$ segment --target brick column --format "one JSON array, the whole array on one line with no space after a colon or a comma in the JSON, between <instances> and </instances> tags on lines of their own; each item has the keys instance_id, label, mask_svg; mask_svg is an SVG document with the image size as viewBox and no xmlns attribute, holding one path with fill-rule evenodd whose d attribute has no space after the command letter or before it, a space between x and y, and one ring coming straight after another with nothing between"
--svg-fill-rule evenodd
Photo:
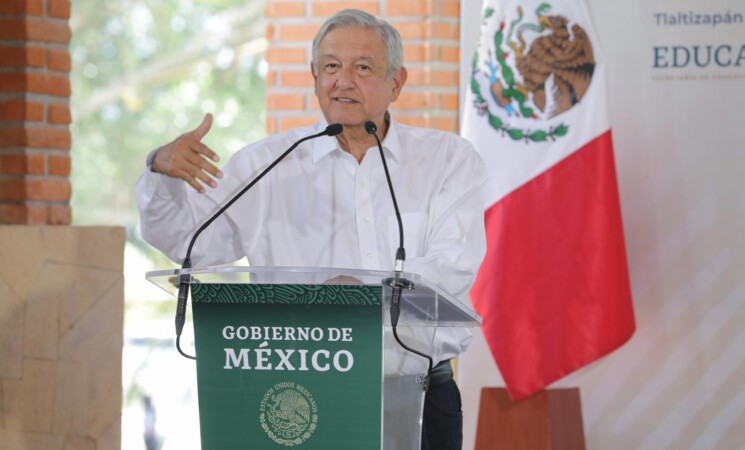
<instances>
[{"instance_id":1,"label":"brick column","mask_svg":"<svg viewBox=\"0 0 745 450\"><path fill-rule=\"evenodd\" d=\"M0 224L71 224L71 212L69 204L71 192L69 178L71 165L69 152L71 145L69 126L71 121L69 108L70 88L69 75L71 64L68 48L71 34L68 22L70 15L70 0L0 0Z\"/></svg>"},{"instance_id":2,"label":"brick column","mask_svg":"<svg viewBox=\"0 0 745 450\"><path fill-rule=\"evenodd\" d=\"M395 0L349 1L308 0L296 1L268 0L266 9L267 23L266 36L268 41L267 58L269 69L267 77L267 130L269 134L316 122L321 114L313 92L313 82L310 74L311 42L322 22L336 11L347 8L361 9L384 19L397 28L403 39L405 64L409 73L408 81L400 98L390 107L395 120L404 123L456 132L458 125L459 0Z\"/></svg>"}]
</instances>

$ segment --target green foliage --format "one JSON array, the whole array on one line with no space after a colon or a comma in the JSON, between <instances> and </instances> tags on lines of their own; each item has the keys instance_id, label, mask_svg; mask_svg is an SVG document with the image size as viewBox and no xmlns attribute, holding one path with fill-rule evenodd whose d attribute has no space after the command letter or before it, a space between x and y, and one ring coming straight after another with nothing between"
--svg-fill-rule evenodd
<instances>
[{"instance_id":1,"label":"green foliage","mask_svg":"<svg viewBox=\"0 0 745 450\"><path fill-rule=\"evenodd\" d=\"M264 2L239 0L73 0L71 26L74 35L69 49L73 59L71 104L73 112L73 171L72 175L74 220L77 225L112 224L125 226L131 231L138 222L133 187L143 168L148 152L198 125L207 111L215 114L215 122L205 141L224 161L241 146L264 136L264 53L265 47L263 13Z\"/></svg>"},{"instance_id":2,"label":"green foliage","mask_svg":"<svg viewBox=\"0 0 745 450\"><path fill-rule=\"evenodd\" d=\"M562 124L560 125L554 129L552 135L557 137L561 137L567 134L569 128L566 124Z\"/></svg>"},{"instance_id":3,"label":"green foliage","mask_svg":"<svg viewBox=\"0 0 745 450\"><path fill-rule=\"evenodd\" d=\"M536 142L546 141L547 139L548 134L546 131L540 130L536 130L529 134L528 138L533 141Z\"/></svg>"},{"instance_id":4,"label":"green foliage","mask_svg":"<svg viewBox=\"0 0 745 450\"><path fill-rule=\"evenodd\" d=\"M471 88L471 91L475 94L478 101L484 101L483 97L481 96L480 89L481 89L479 84L477 80L476 79L472 77L471 80L470 84Z\"/></svg>"},{"instance_id":5,"label":"green foliage","mask_svg":"<svg viewBox=\"0 0 745 450\"><path fill-rule=\"evenodd\" d=\"M514 140L518 140L522 139L524 135L522 130L517 128L511 128L506 130L508 135Z\"/></svg>"},{"instance_id":6,"label":"green foliage","mask_svg":"<svg viewBox=\"0 0 745 450\"><path fill-rule=\"evenodd\" d=\"M499 117L492 114L488 114L488 120L491 126L496 130L502 129L503 123L501 119Z\"/></svg>"}]
</instances>

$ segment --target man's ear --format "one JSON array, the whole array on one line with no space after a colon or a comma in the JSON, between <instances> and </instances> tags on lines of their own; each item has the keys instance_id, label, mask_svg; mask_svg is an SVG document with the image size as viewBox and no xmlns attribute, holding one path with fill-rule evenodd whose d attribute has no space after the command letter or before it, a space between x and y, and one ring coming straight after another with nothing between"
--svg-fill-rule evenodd
<instances>
[{"instance_id":1,"label":"man's ear","mask_svg":"<svg viewBox=\"0 0 745 450\"><path fill-rule=\"evenodd\" d=\"M314 92L317 97L318 93L318 88L317 90L318 82L318 77L316 73L315 67L313 62L311 62L310 65L310 70L314 80Z\"/></svg>"},{"instance_id":2,"label":"man's ear","mask_svg":"<svg viewBox=\"0 0 745 450\"><path fill-rule=\"evenodd\" d=\"M406 68L402 67L393 74L393 90L392 94L391 101L392 102L396 101L400 94L402 89L406 82L408 75Z\"/></svg>"}]
</instances>

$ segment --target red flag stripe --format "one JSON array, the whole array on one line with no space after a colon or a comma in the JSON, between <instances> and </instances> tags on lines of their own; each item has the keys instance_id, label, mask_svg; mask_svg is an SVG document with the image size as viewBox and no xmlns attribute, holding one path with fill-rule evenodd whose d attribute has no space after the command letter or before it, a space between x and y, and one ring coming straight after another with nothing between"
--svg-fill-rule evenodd
<instances>
[{"instance_id":1,"label":"red flag stripe","mask_svg":"<svg viewBox=\"0 0 745 450\"><path fill-rule=\"evenodd\" d=\"M512 398L519 399L535 393L554 381L614 350L630 338L635 328L613 154L611 135L609 130L486 210L487 252L471 294L475 308L484 319L482 329Z\"/></svg>"}]
</instances>

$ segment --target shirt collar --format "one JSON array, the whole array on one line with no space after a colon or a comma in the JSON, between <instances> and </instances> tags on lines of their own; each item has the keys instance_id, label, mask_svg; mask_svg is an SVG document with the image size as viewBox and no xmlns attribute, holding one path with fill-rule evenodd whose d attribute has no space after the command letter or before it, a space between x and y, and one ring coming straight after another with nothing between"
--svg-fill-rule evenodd
<instances>
[{"instance_id":1,"label":"shirt collar","mask_svg":"<svg viewBox=\"0 0 745 450\"><path fill-rule=\"evenodd\" d=\"M313 162L314 164L328 154L337 149L341 150L338 140L334 137L325 136L312 140L312 148ZM316 125L316 132L321 132L329 125L324 118L323 120Z\"/></svg>"},{"instance_id":2,"label":"shirt collar","mask_svg":"<svg viewBox=\"0 0 745 450\"><path fill-rule=\"evenodd\" d=\"M388 120L388 128L386 136L383 140L382 143L383 148L386 153L386 157L392 157L391 162L398 164L401 154L401 145L399 139L398 127L394 121L390 120L390 116L386 112L386 117Z\"/></svg>"},{"instance_id":3,"label":"shirt collar","mask_svg":"<svg viewBox=\"0 0 745 450\"><path fill-rule=\"evenodd\" d=\"M381 144L385 153L387 158L392 158L390 162L397 164L400 158L401 148L396 123L390 119L390 115L387 111L385 117L388 124L388 128L387 133ZM314 164L335 150L343 151L338 141L335 137L324 136L318 139L313 140L312 154ZM316 126L316 132L321 132L329 125L324 118Z\"/></svg>"}]
</instances>

